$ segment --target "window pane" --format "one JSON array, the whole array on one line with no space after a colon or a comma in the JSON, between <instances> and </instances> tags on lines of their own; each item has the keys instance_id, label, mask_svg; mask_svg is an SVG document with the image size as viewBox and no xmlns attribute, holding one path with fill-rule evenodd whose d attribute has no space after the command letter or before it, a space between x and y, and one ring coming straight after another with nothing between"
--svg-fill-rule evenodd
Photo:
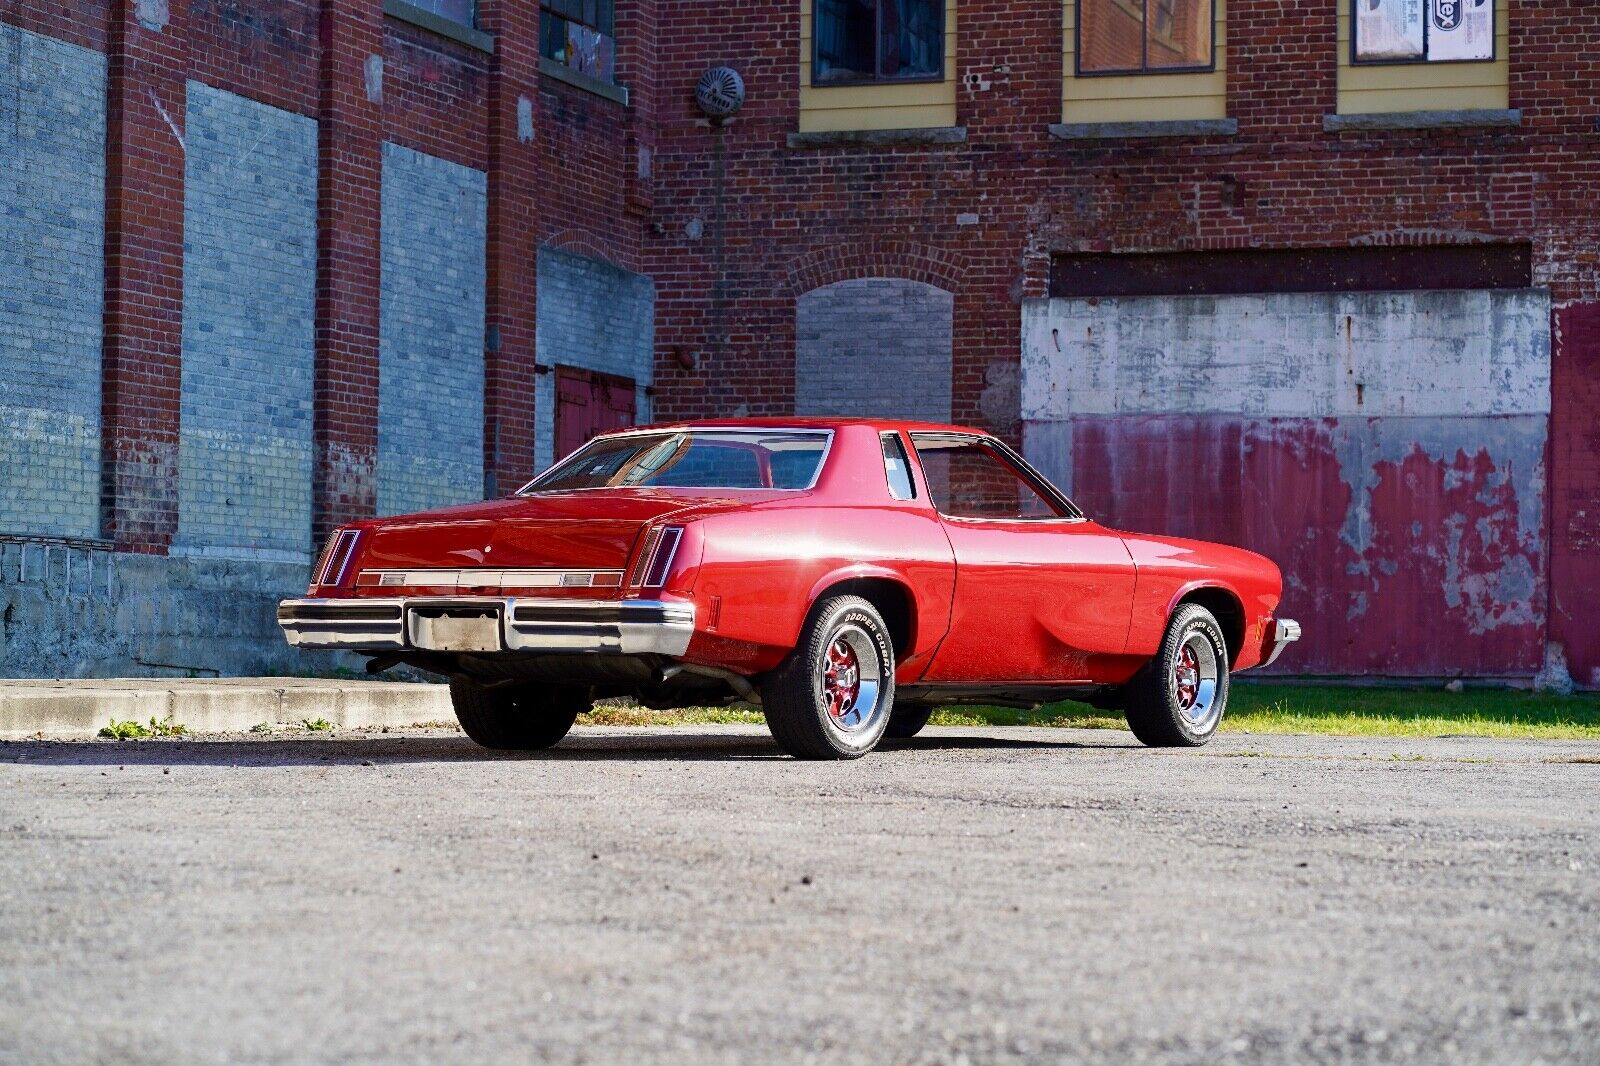
<instances>
[{"instance_id":1,"label":"window pane","mask_svg":"<svg viewBox=\"0 0 1600 1066\"><path fill-rule=\"evenodd\" d=\"M1149 36L1147 56L1148 68L1154 69L1210 66L1212 61L1212 0L1148 0L1149 21L1148 26Z\"/></svg>"},{"instance_id":2,"label":"window pane","mask_svg":"<svg viewBox=\"0 0 1600 1066\"><path fill-rule=\"evenodd\" d=\"M891 497L897 500L910 500L915 498L915 490L904 448L898 434L883 434L881 438L888 486Z\"/></svg>"},{"instance_id":3,"label":"window pane","mask_svg":"<svg viewBox=\"0 0 1600 1066\"><path fill-rule=\"evenodd\" d=\"M980 442L914 434L913 439L932 500L940 513L953 517L1004 519L1053 519L1065 516L1027 482L1015 468L990 447Z\"/></svg>"},{"instance_id":4,"label":"window pane","mask_svg":"<svg viewBox=\"0 0 1600 1066\"><path fill-rule=\"evenodd\" d=\"M942 0L883 0L881 36L882 54L881 76L888 78L938 77L942 70L944 47L942 20Z\"/></svg>"},{"instance_id":5,"label":"window pane","mask_svg":"<svg viewBox=\"0 0 1600 1066\"><path fill-rule=\"evenodd\" d=\"M1079 0L1079 68L1085 72L1127 71L1142 69L1144 42L1144 0Z\"/></svg>"},{"instance_id":6,"label":"window pane","mask_svg":"<svg viewBox=\"0 0 1600 1066\"><path fill-rule=\"evenodd\" d=\"M1424 52L1423 0L1361 0L1355 4L1356 59L1361 60L1405 60L1421 58Z\"/></svg>"},{"instance_id":7,"label":"window pane","mask_svg":"<svg viewBox=\"0 0 1600 1066\"><path fill-rule=\"evenodd\" d=\"M876 39L877 7L876 0L816 0L814 7L813 33L816 39L815 79L819 82L872 79L876 74L874 52Z\"/></svg>"}]
</instances>

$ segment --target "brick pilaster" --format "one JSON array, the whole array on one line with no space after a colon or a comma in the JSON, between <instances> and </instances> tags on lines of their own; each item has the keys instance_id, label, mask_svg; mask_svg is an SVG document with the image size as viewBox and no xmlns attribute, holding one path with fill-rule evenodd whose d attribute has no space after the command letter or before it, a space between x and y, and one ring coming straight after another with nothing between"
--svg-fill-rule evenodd
<instances>
[{"instance_id":1,"label":"brick pilaster","mask_svg":"<svg viewBox=\"0 0 1600 1066\"><path fill-rule=\"evenodd\" d=\"M506 495L524 483L534 472L534 387L535 357L538 157L536 139L538 96L539 6L519 0L483 0L479 9L479 26L496 37L488 90L487 136L488 140L486 282L484 486L486 496Z\"/></svg>"},{"instance_id":2,"label":"brick pilaster","mask_svg":"<svg viewBox=\"0 0 1600 1066\"><path fill-rule=\"evenodd\" d=\"M168 551L178 520L178 456L182 331L186 73L188 69L187 0L117 0L108 38L105 280L102 379L102 531L120 550L156 554Z\"/></svg>"},{"instance_id":3,"label":"brick pilaster","mask_svg":"<svg viewBox=\"0 0 1600 1066\"><path fill-rule=\"evenodd\" d=\"M313 533L318 542L338 523L374 514L376 506L379 364L379 324L382 131L383 30L380 0L323 0L320 25L322 57L319 109L318 243L316 296L313 491Z\"/></svg>"}]
</instances>

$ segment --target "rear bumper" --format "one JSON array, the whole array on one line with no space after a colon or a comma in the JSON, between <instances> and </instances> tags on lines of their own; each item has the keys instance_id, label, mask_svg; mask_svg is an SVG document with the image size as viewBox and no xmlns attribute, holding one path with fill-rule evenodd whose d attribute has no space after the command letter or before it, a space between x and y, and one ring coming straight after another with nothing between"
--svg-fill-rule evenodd
<instances>
[{"instance_id":1,"label":"rear bumper","mask_svg":"<svg viewBox=\"0 0 1600 1066\"><path fill-rule=\"evenodd\" d=\"M1301 639L1301 628L1298 622L1287 619L1276 619L1268 622L1262 645L1262 657L1259 666L1267 666L1272 664L1288 646Z\"/></svg>"},{"instance_id":2,"label":"rear bumper","mask_svg":"<svg viewBox=\"0 0 1600 1066\"><path fill-rule=\"evenodd\" d=\"M301 648L379 653L409 650L485 654L506 652L590 653L684 655L694 631L695 606L686 602L635 599L616 601L467 596L461 597L349 598L302 598L281 601L277 618L289 644Z\"/></svg>"}]
</instances>

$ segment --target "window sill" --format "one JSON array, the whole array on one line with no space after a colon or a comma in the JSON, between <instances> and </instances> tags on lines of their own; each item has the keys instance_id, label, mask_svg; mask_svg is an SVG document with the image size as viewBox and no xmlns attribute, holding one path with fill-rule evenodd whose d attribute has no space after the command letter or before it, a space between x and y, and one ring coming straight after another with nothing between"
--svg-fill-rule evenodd
<instances>
[{"instance_id":1,"label":"window sill","mask_svg":"<svg viewBox=\"0 0 1600 1066\"><path fill-rule=\"evenodd\" d=\"M1503 110L1469 110L1342 114L1328 114L1324 116L1324 130L1331 133L1383 130L1418 130L1488 128L1510 128L1521 126L1521 112L1517 109Z\"/></svg>"},{"instance_id":2,"label":"window sill","mask_svg":"<svg viewBox=\"0 0 1600 1066\"><path fill-rule=\"evenodd\" d=\"M931 146L965 144L967 140L966 127L934 127L922 128L872 130L799 132L787 135L787 146L792 149L846 148L869 148L903 146Z\"/></svg>"},{"instance_id":3,"label":"window sill","mask_svg":"<svg viewBox=\"0 0 1600 1066\"><path fill-rule=\"evenodd\" d=\"M494 53L494 37L482 31L462 24L402 0L383 0L383 15L414 25L467 46L490 54Z\"/></svg>"},{"instance_id":4,"label":"window sill","mask_svg":"<svg viewBox=\"0 0 1600 1066\"><path fill-rule=\"evenodd\" d=\"M607 82L574 69L542 55L539 62L540 73L579 89L627 106L629 101L628 91L626 87Z\"/></svg>"},{"instance_id":5,"label":"window sill","mask_svg":"<svg viewBox=\"0 0 1600 1066\"><path fill-rule=\"evenodd\" d=\"M1047 129L1053 139L1069 141L1097 139L1120 139L1236 136L1238 131L1237 119L1219 119L1094 123L1053 123Z\"/></svg>"}]
</instances>

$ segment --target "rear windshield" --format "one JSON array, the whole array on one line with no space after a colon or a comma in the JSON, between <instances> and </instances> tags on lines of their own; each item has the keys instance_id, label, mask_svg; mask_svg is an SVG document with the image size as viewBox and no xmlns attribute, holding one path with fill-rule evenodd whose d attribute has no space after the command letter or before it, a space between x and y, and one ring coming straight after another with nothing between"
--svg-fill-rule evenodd
<instances>
[{"instance_id":1,"label":"rear windshield","mask_svg":"<svg viewBox=\"0 0 1600 1066\"><path fill-rule=\"evenodd\" d=\"M641 433L595 439L525 487L522 494L613 487L664 487L730 489L807 489L815 482L829 438L827 431L733 431L693 430Z\"/></svg>"}]
</instances>

